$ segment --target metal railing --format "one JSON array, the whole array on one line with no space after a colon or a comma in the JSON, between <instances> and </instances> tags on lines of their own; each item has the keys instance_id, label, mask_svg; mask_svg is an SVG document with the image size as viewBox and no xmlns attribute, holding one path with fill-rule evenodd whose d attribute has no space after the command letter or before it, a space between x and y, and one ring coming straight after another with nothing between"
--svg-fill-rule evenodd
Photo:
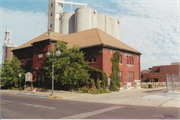
<instances>
[{"instance_id":1,"label":"metal railing","mask_svg":"<svg viewBox=\"0 0 180 120\"><path fill-rule=\"evenodd\" d=\"M170 91L176 92L174 91L180 92L180 72L179 75L170 74L172 75L166 74L166 81L167 83L166 82L167 86L167 92Z\"/></svg>"}]
</instances>

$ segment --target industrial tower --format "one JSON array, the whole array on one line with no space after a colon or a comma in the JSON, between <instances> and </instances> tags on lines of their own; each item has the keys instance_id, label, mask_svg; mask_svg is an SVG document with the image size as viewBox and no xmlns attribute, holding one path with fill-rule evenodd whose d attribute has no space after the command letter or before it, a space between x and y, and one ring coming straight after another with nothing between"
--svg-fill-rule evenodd
<instances>
[{"instance_id":1,"label":"industrial tower","mask_svg":"<svg viewBox=\"0 0 180 120\"><path fill-rule=\"evenodd\" d=\"M3 48L2 63L3 63L5 59L11 60L13 56L13 53L10 51L17 46L16 45L11 39L11 32L7 29L5 33L5 38L3 44Z\"/></svg>"},{"instance_id":2,"label":"industrial tower","mask_svg":"<svg viewBox=\"0 0 180 120\"><path fill-rule=\"evenodd\" d=\"M66 2L63 0L49 0L49 4L48 19L48 31L51 31L59 33L60 32L59 29L59 22L60 16L63 12L63 8L64 4L75 5L83 6L85 7L88 5L85 3L80 3L70 2Z\"/></svg>"},{"instance_id":3,"label":"industrial tower","mask_svg":"<svg viewBox=\"0 0 180 120\"><path fill-rule=\"evenodd\" d=\"M48 31L56 32L65 35L82 31L90 29L97 28L105 32L115 38L119 40L120 40L120 20L116 18L111 18L108 14L102 13L98 13L95 9L85 7L88 5L85 3L79 3L69 2L65 2L62 0L49 0L48 22ZM63 5L66 4L84 6L84 7L77 8L74 12L63 12Z\"/></svg>"}]
</instances>

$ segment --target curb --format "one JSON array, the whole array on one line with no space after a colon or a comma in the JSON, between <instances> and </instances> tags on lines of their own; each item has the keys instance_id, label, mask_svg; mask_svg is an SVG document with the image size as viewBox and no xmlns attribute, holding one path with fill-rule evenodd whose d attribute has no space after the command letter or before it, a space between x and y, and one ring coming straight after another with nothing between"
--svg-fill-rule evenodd
<instances>
[{"instance_id":1,"label":"curb","mask_svg":"<svg viewBox=\"0 0 180 120\"><path fill-rule=\"evenodd\" d=\"M60 99L69 98L71 97L64 97L54 96L50 96L47 98L55 98Z\"/></svg>"},{"instance_id":2,"label":"curb","mask_svg":"<svg viewBox=\"0 0 180 120\"><path fill-rule=\"evenodd\" d=\"M16 95L21 95L28 96L41 97L48 98L50 96L38 95L26 94L17 93Z\"/></svg>"},{"instance_id":3,"label":"curb","mask_svg":"<svg viewBox=\"0 0 180 120\"><path fill-rule=\"evenodd\" d=\"M55 96L51 96L39 95L26 94L20 93L16 93L16 95L31 96L38 97L50 98L54 98L55 100L55 98L60 99L67 98L71 98L69 97L63 97Z\"/></svg>"}]
</instances>

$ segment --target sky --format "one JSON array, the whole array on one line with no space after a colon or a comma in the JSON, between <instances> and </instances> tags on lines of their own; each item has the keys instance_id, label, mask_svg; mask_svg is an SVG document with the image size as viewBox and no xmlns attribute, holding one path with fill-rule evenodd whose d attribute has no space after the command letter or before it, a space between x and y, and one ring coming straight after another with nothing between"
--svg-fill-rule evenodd
<instances>
[{"instance_id":1,"label":"sky","mask_svg":"<svg viewBox=\"0 0 180 120\"><path fill-rule=\"evenodd\" d=\"M120 40L126 44L137 50L142 53L141 58L141 70L147 69L153 66L165 65L169 65L173 62L180 62L179 51L180 44L179 37L179 0L64 0L70 2L74 2L87 3L88 7L96 9L98 13L104 13L108 14L112 17L120 19ZM2 47L5 36L5 32L7 28L12 32L11 38L14 43L19 46L32 39L42 34L47 31L48 9L48 0L0 0L0 50L2 55ZM81 6L76 6L64 5L64 12L68 12L72 11ZM1 60L2 56L0 56L0 63L2 62Z\"/></svg>"}]
</instances>

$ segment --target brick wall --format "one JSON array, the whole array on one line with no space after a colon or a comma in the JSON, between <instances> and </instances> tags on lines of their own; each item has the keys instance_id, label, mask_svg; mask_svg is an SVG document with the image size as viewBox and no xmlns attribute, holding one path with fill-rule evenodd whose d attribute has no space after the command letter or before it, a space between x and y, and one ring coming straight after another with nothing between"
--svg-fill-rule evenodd
<instances>
[{"instance_id":1,"label":"brick wall","mask_svg":"<svg viewBox=\"0 0 180 120\"><path fill-rule=\"evenodd\" d=\"M140 55L131 54L129 53L121 52L122 58L122 63L119 63L119 65L120 71L124 72L122 74L122 83L127 82L129 82L129 72L133 72L134 74L134 75L133 79L136 80L140 80ZM107 49L103 49L103 69L106 73L109 78L112 72L112 65L111 58L114 56L112 55L116 52L113 50ZM127 64L126 63L126 57L129 56L133 57L134 61L134 64L133 65Z\"/></svg>"},{"instance_id":2,"label":"brick wall","mask_svg":"<svg viewBox=\"0 0 180 120\"><path fill-rule=\"evenodd\" d=\"M158 82L166 82L166 74L170 75L174 74L175 75L179 75L180 69L180 65L167 65L165 66L153 66L152 71L151 73L144 73L140 74L142 75L141 81L144 82L144 81L148 82L151 82L151 79L158 79Z\"/></svg>"}]
</instances>

